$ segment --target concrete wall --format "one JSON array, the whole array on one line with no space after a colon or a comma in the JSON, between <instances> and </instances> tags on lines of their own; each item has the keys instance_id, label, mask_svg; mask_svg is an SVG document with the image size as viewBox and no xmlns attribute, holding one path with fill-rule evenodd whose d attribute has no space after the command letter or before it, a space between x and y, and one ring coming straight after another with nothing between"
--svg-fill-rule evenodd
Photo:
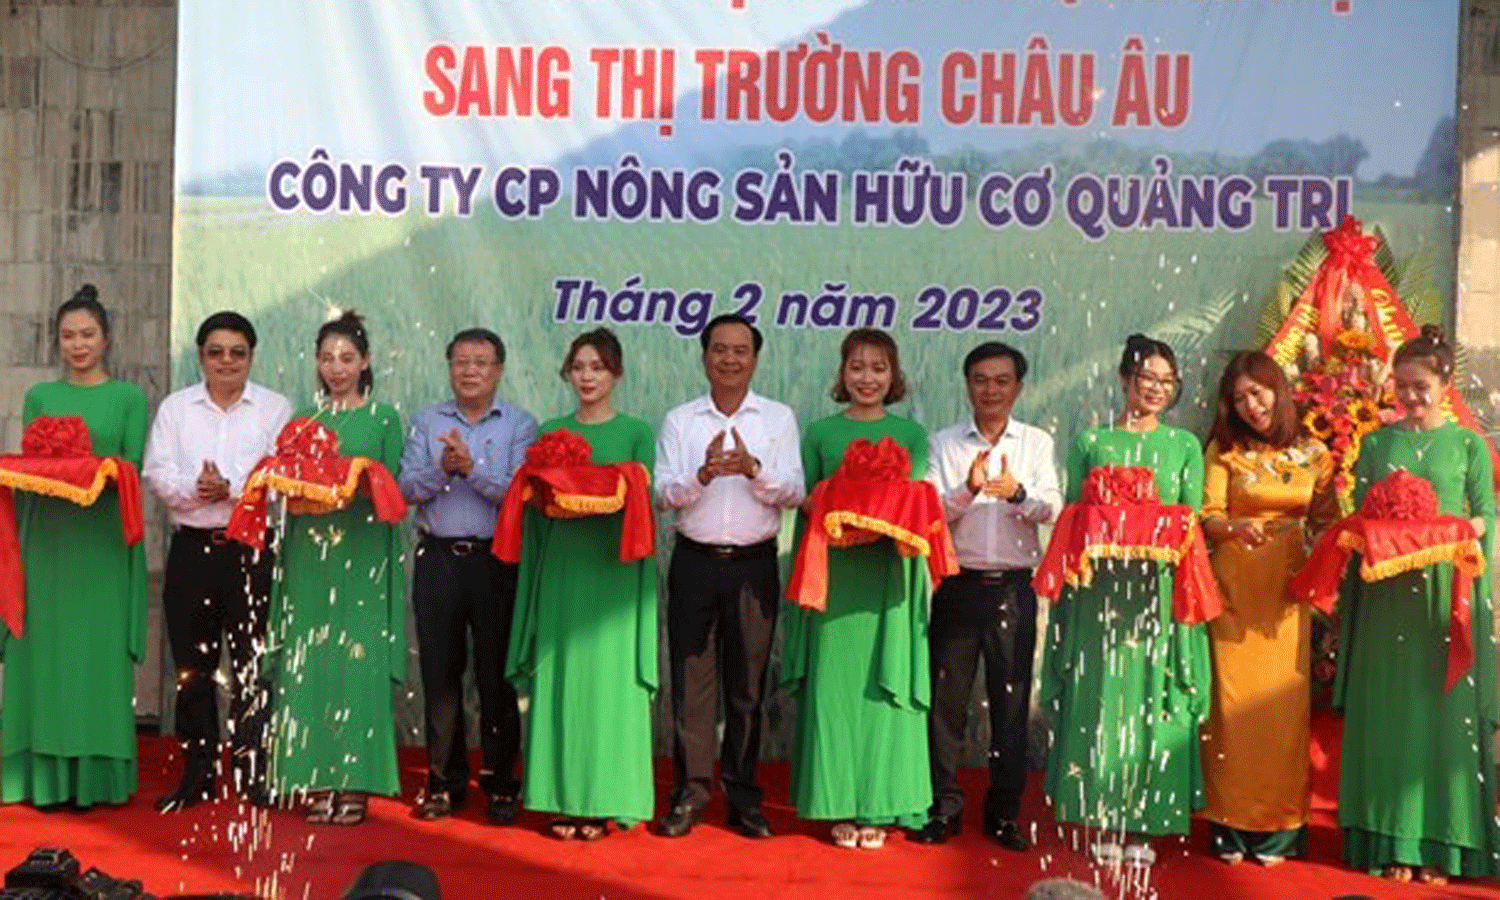
<instances>
[{"instance_id":1,"label":"concrete wall","mask_svg":"<svg viewBox=\"0 0 1500 900\"><path fill-rule=\"evenodd\" d=\"M1460 54L1459 109L1457 120L1460 195L1457 258L1458 288L1456 319L1458 336L1471 352L1472 369L1485 393L1500 391L1500 0L1469 0L1465 5Z\"/></svg>"}]
</instances>

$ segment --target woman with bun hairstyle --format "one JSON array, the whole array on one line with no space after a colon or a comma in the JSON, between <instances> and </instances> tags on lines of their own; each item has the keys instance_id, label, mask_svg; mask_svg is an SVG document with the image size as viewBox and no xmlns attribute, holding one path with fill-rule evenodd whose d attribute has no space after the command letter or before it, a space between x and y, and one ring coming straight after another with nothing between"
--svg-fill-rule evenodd
<instances>
[{"instance_id":1,"label":"woman with bun hairstyle","mask_svg":"<svg viewBox=\"0 0 1500 900\"><path fill-rule=\"evenodd\" d=\"M280 572L272 591L269 634L273 692L271 777L279 795L305 800L308 823L354 825L364 821L369 794L399 794L391 689L405 679L406 667L404 564L397 526L377 521L370 498L360 494L345 507L329 512L292 507L280 551ZM397 476L405 437L399 415L392 406L372 400L373 379L367 333L362 318L350 309L319 328L315 344L319 391L317 402L296 415L312 418L338 435L340 456L371 458Z\"/></svg>"},{"instance_id":2,"label":"woman with bun hairstyle","mask_svg":"<svg viewBox=\"0 0 1500 900\"><path fill-rule=\"evenodd\" d=\"M1182 625L1173 616L1171 570L1155 562L1136 559L1098 559L1094 565L1091 585L1064 588L1051 616L1041 702L1052 711L1053 737L1044 784L1058 821L1081 824L1098 831L1090 836L1092 853L1101 863L1145 866L1156 860L1150 836L1187 834L1192 811L1202 806L1203 786L1198 753L1198 728L1208 711L1210 672L1207 636L1203 625ZM1071 445L1067 462L1067 501L1079 503L1086 477L1115 473L1123 467L1149 470L1159 504L1198 507L1203 491L1203 455L1193 434L1161 422L1159 416L1177 400L1181 384L1176 356L1167 344L1135 333L1127 339L1118 370L1126 408L1112 423L1083 431Z\"/></svg>"},{"instance_id":3,"label":"woman with bun hairstyle","mask_svg":"<svg viewBox=\"0 0 1500 900\"><path fill-rule=\"evenodd\" d=\"M31 492L16 491L16 515L25 579L25 636L12 635L0 624L4 666L3 706L0 710L0 791L5 802L29 801L39 807L78 808L126 802L137 787L133 668L145 655L146 573L143 543L127 546L122 535L119 495L112 484L89 506ZM137 385L110 378L105 363L111 335L109 318L93 285L84 285L55 312L54 325L64 377L32 386L24 398L23 415L27 427L39 417L81 417L87 426L92 455L117 457L141 466L147 427L147 403Z\"/></svg>"},{"instance_id":4,"label":"woman with bun hairstyle","mask_svg":"<svg viewBox=\"0 0 1500 900\"><path fill-rule=\"evenodd\" d=\"M1332 457L1320 442L1299 433L1299 420L1286 376L1268 355L1255 351L1236 354L1227 365L1219 383L1217 416L1205 455L1204 529L1213 547L1212 565L1226 609L1208 625L1214 665L1213 702L1201 749L1206 795L1204 815L1213 825L1213 852L1230 865L1251 857L1271 867L1302 851L1310 799L1310 612L1308 604L1289 600L1287 583L1306 557L1306 541L1339 518Z\"/></svg>"},{"instance_id":5,"label":"woman with bun hairstyle","mask_svg":"<svg viewBox=\"0 0 1500 900\"><path fill-rule=\"evenodd\" d=\"M1367 584L1354 575L1344 577L1341 607L1343 638L1334 700L1345 712L1338 814L1346 860L1354 867L1393 878L1441 884L1450 876L1500 875L1500 840L1495 815L1496 658L1492 641L1493 617L1488 575L1477 576L1471 590L1472 665L1450 690L1444 690L1449 651L1452 563L1442 562ZM1361 503L1372 486L1401 468L1429 482L1436 493L1440 514L1470 518L1480 537L1488 573L1495 509L1491 458L1484 438L1448 419L1442 400L1454 376L1454 356L1438 325L1424 325L1419 336L1403 343L1392 358L1395 389L1406 418L1364 437L1356 465L1355 504Z\"/></svg>"}]
</instances>

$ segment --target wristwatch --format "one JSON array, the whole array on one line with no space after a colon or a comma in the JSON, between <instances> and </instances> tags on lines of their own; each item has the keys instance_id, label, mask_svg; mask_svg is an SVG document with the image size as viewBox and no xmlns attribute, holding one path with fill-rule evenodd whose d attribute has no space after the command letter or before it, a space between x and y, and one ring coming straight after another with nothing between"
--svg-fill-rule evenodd
<instances>
[{"instance_id":1,"label":"wristwatch","mask_svg":"<svg viewBox=\"0 0 1500 900\"><path fill-rule=\"evenodd\" d=\"M1014 504L1019 504L1023 502L1027 499L1027 493L1024 485L1018 483L1016 491L1011 497L1007 498L1007 502Z\"/></svg>"}]
</instances>

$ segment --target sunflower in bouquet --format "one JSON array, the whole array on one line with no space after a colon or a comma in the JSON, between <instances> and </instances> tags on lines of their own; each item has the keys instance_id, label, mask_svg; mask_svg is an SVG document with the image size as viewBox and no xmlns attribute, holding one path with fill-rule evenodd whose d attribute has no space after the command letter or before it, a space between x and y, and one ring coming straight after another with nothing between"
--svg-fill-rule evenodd
<instances>
[{"instance_id":1,"label":"sunflower in bouquet","mask_svg":"<svg viewBox=\"0 0 1500 900\"><path fill-rule=\"evenodd\" d=\"M1303 423L1308 433L1322 441L1332 454L1335 464L1335 485L1341 502L1347 510L1352 503L1353 469L1362 437L1399 417L1387 361L1378 356L1380 344L1356 314L1350 317L1348 325L1339 331L1324 354L1315 339L1306 340L1298 366L1291 372L1294 400L1304 412Z\"/></svg>"}]
</instances>

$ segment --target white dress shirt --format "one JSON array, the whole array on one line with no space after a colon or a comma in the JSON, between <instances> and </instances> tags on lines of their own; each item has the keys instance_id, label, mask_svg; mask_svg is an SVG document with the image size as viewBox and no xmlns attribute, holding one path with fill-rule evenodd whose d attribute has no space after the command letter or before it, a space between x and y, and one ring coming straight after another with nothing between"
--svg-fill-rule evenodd
<instances>
[{"instance_id":1,"label":"white dress shirt","mask_svg":"<svg viewBox=\"0 0 1500 900\"><path fill-rule=\"evenodd\" d=\"M273 449L277 435L293 412L288 398L253 383L247 383L240 398L225 411L212 401L205 383L200 382L171 393L160 404L147 441L142 477L167 507L172 525L215 529L225 527L244 486L244 482L257 463ZM229 499L207 504L197 497L196 484L205 460L212 460L229 484Z\"/></svg>"},{"instance_id":2,"label":"white dress shirt","mask_svg":"<svg viewBox=\"0 0 1500 900\"><path fill-rule=\"evenodd\" d=\"M791 407L749 391L732 417L722 414L707 395L669 410L658 436L654 481L658 505L676 511L678 532L699 543L744 546L771 539L780 532L783 509L796 507L806 495L797 423ZM750 453L759 461L760 471L754 479L740 475L715 477L706 487L696 478L711 440L723 431L725 451L735 446L729 429L737 429Z\"/></svg>"},{"instance_id":3,"label":"white dress shirt","mask_svg":"<svg viewBox=\"0 0 1500 900\"><path fill-rule=\"evenodd\" d=\"M973 419L938 431L930 440L928 479L941 495L960 566L978 570L1027 569L1039 563L1042 553L1037 526L1053 522L1064 505L1054 455L1054 442L1049 433L1011 418L993 446L983 437ZM1013 477L1024 487L1028 498L1019 504L969 491L967 483L969 470L977 453L991 450L987 463L987 478L997 477L1007 461Z\"/></svg>"}]
</instances>

